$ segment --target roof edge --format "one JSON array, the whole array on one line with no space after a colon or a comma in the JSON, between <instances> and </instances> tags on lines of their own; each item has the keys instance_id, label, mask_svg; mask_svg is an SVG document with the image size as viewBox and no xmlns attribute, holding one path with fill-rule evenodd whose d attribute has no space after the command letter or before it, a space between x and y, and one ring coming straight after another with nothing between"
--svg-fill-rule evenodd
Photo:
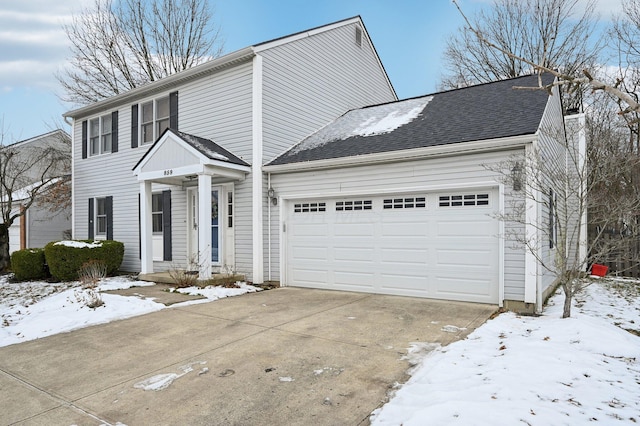
<instances>
[{"instance_id":1,"label":"roof edge","mask_svg":"<svg viewBox=\"0 0 640 426\"><path fill-rule=\"evenodd\" d=\"M110 108L133 99L164 90L183 82L198 78L202 76L232 65L246 61L255 56L254 48L249 46L203 63L188 69L143 85L122 93L88 105L64 113L63 117L75 118L75 117L87 115Z\"/></svg>"},{"instance_id":2,"label":"roof edge","mask_svg":"<svg viewBox=\"0 0 640 426\"><path fill-rule=\"evenodd\" d=\"M274 165L263 165L262 170L268 173L282 173L335 168L357 165L365 165L406 160L411 160L470 153L498 151L522 147L536 140L538 136L533 134L502 138L463 142L426 147L353 156Z\"/></svg>"}]
</instances>

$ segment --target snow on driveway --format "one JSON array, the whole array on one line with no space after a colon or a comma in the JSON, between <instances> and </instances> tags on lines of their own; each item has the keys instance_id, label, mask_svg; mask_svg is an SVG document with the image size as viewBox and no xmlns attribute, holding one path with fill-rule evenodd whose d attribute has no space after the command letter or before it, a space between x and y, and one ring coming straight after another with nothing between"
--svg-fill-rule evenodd
<instances>
[{"instance_id":1,"label":"snow on driveway","mask_svg":"<svg viewBox=\"0 0 640 426\"><path fill-rule=\"evenodd\" d=\"M640 330L640 283L627 280L603 280L592 284L575 297L571 318L561 320L563 295L557 294L551 300L542 317L526 317L508 313L500 315L476 330L465 339L429 352L415 368L409 381L397 391L391 401L372 414L372 425L529 425L640 424L640 337L622 329Z\"/></svg>"}]
</instances>

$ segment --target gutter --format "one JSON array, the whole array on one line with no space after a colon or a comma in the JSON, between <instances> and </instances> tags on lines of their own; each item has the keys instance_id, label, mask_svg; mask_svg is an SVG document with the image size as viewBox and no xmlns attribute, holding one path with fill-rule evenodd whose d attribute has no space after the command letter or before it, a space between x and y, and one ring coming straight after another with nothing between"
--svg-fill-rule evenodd
<instances>
[{"instance_id":1,"label":"gutter","mask_svg":"<svg viewBox=\"0 0 640 426\"><path fill-rule=\"evenodd\" d=\"M498 151L522 147L536 140L537 136L533 134L519 136L449 144L411 149L344 157L274 165L266 165L262 167L263 171L269 173L280 173L337 168L348 166L372 164L414 159L418 159L438 157L472 153Z\"/></svg>"},{"instance_id":2,"label":"gutter","mask_svg":"<svg viewBox=\"0 0 640 426\"><path fill-rule=\"evenodd\" d=\"M234 64L250 60L256 54L253 45L236 51L185 70L160 79L122 93L77 109L66 112L63 116L66 122L67 117L75 118L114 108L114 107L127 102L170 89L181 83L198 78Z\"/></svg>"}]
</instances>

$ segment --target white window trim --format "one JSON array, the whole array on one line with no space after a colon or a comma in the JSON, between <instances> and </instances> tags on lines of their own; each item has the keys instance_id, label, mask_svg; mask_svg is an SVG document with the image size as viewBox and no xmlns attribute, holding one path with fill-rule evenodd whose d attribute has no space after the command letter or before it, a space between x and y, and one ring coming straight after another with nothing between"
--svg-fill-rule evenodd
<instances>
[{"instance_id":1,"label":"white window trim","mask_svg":"<svg viewBox=\"0 0 640 426\"><path fill-rule=\"evenodd\" d=\"M138 131L140 146L153 144L160 136L160 132L158 128L158 122L161 120L167 120L170 122L171 113L170 104L170 96L168 93L167 95L154 98L139 103L138 114L139 120ZM152 113L153 117L151 122L152 126L152 137L150 141L144 141L143 125L149 124L143 121L143 113L144 105L150 104L151 102L153 111ZM158 117L158 101L166 99L169 104L169 114L165 117Z\"/></svg>"},{"instance_id":2,"label":"white window trim","mask_svg":"<svg viewBox=\"0 0 640 426\"><path fill-rule=\"evenodd\" d=\"M111 121L113 118L110 112L109 114L102 115L88 120L88 149L90 157L106 154L112 153L113 149L113 137L112 126L113 125L109 126L108 133L105 133L104 123L104 119L108 117ZM110 134L111 138L111 143L109 151L103 149L103 137ZM98 134L93 136L92 132L92 124L90 124L96 120L98 121ZM92 139L97 136L98 140L98 152L94 152L93 147Z\"/></svg>"},{"instance_id":3,"label":"white window trim","mask_svg":"<svg viewBox=\"0 0 640 426\"><path fill-rule=\"evenodd\" d=\"M107 196L101 197L94 197L94 238L97 240L106 240L107 236L107 228L108 224L107 223L106 202ZM99 206L99 200L103 200L105 204L105 215L99 215L98 204ZM99 217L105 217L105 231L100 233L99 229Z\"/></svg>"}]
</instances>

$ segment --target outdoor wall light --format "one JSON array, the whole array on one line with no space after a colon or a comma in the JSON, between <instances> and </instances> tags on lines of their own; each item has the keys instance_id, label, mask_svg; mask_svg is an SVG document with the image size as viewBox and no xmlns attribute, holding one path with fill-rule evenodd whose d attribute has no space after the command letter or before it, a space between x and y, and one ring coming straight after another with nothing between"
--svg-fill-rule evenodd
<instances>
[{"instance_id":1,"label":"outdoor wall light","mask_svg":"<svg viewBox=\"0 0 640 426\"><path fill-rule=\"evenodd\" d=\"M273 205L276 206L277 204L277 198L275 192L276 191L272 188L269 188L267 192L268 197Z\"/></svg>"},{"instance_id":2,"label":"outdoor wall light","mask_svg":"<svg viewBox=\"0 0 640 426\"><path fill-rule=\"evenodd\" d=\"M513 167L511 171L511 175L512 185L514 191L518 191L522 190L523 178L523 168L521 162L516 162Z\"/></svg>"}]
</instances>

